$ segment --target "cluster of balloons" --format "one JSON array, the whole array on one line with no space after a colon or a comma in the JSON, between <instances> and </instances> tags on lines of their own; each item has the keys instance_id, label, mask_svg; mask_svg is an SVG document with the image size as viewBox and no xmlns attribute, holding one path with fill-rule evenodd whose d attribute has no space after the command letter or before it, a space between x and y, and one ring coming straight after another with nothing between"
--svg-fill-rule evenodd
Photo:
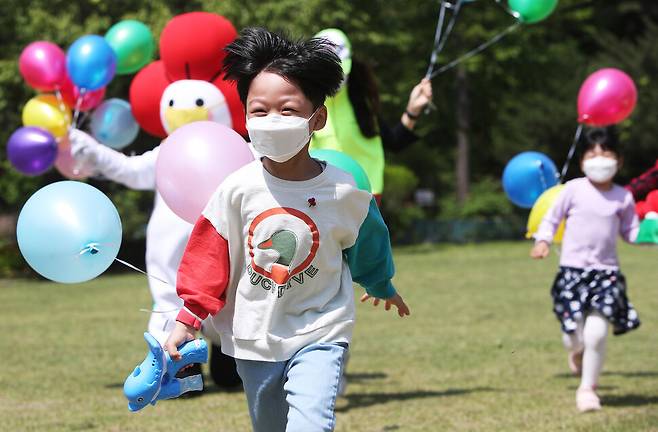
<instances>
[{"instance_id":1,"label":"cluster of balloons","mask_svg":"<svg viewBox=\"0 0 658 432\"><path fill-rule=\"evenodd\" d=\"M114 148L123 148L134 140L139 130L128 103L119 99L104 100L106 86L116 74L134 73L151 61L155 48L153 36L147 26L136 20L125 20L113 25L104 37L97 35L86 35L79 38L70 46L66 53L56 44L46 41L37 41L29 44L22 52L19 58L19 71L27 84L41 93L29 100L23 108L22 117L23 126L12 135L8 143L9 160L17 170L27 175L40 175L55 165L62 175L71 178L83 178L82 174L73 160L63 153L68 147L66 135L79 113L94 110L91 114L92 132L100 142Z\"/></svg>"},{"instance_id":2,"label":"cluster of balloons","mask_svg":"<svg viewBox=\"0 0 658 432\"><path fill-rule=\"evenodd\" d=\"M21 210L17 225L17 238L20 251L27 262L36 272L53 281L64 283L77 283L93 279L105 271L115 259L120 247L122 235L122 226L118 212L108 197L97 189L85 183L74 181L62 181L47 185L39 190L29 198Z\"/></svg>"}]
</instances>

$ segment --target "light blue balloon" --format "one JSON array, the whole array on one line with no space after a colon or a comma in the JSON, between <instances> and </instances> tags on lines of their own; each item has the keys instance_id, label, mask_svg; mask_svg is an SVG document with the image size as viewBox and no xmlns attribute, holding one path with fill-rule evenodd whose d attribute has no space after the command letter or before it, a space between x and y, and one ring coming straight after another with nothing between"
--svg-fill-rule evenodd
<instances>
[{"instance_id":1,"label":"light blue balloon","mask_svg":"<svg viewBox=\"0 0 658 432\"><path fill-rule=\"evenodd\" d=\"M520 153L510 160L506 166L502 178L503 188L509 199L518 206L525 208L531 208L542 193L549 188L557 184L558 180L558 174L556 166L549 157L539 152L529 151Z\"/></svg>"},{"instance_id":2,"label":"light blue balloon","mask_svg":"<svg viewBox=\"0 0 658 432\"><path fill-rule=\"evenodd\" d=\"M139 132L139 126L132 113L130 105L127 101L117 98L113 98L105 101L98 107L94 111L91 116L91 122L90 126L92 134L98 141L114 149L121 149L127 146L134 141Z\"/></svg>"},{"instance_id":3,"label":"light blue balloon","mask_svg":"<svg viewBox=\"0 0 658 432\"><path fill-rule=\"evenodd\" d=\"M20 212L17 225L17 237L19 248L24 258L33 269L46 278L60 283L79 283L95 278L106 270L117 256L121 242L122 228L119 214L110 199L97 189L85 183L73 181L61 181L45 186L32 195L25 204Z\"/></svg>"},{"instance_id":4,"label":"light blue balloon","mask_svg":"<svg viewBox=\"0 0 658 432\"><path fill-rule=\"evenodd\" d=\"M98 35L86 35L77 39L70 47L67 52L66 59L66 67L71 81L77 86L86 90L95 90L105 86L111 81L115 74L117 59L116 55L110 45L104 38Z\"/></svg>"}]
</instances>

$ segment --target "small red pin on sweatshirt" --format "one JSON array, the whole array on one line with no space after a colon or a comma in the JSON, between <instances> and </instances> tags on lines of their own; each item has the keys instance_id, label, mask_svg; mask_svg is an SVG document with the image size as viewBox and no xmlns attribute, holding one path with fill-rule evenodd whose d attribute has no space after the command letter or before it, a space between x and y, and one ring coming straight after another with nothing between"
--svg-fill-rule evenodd
<instances>
[{"instance_id":1,"label":"small red pin on sweatshirt","mask_svg":"<svg viewBox=\"0 0 658 432\"><path fill-rule=\"evenodd\" d=\"M316 205L316 201L314 197L312 197L307 200L309 204L309 207L315 207Z\"/></svg>"}]
</instances>

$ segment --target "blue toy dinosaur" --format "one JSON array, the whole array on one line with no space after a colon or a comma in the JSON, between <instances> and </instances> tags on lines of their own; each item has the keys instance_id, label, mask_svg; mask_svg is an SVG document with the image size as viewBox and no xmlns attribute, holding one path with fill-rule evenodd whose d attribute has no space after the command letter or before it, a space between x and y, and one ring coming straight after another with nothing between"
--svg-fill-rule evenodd
<instances>
[{"instance_id":1,"label":"blue toy dinosaur","mask_svg":"<svg viewBox=\"0 0 658 432\"><path fill-rule=\"evenodd\" d=\"M182 378L175 378L177 371L190 364L207 362L208 354L208 348L206 342L202 339L196 339L186 342L178 348L182 356L181 360L173 361L168 354L151 334L147 332L143 334L149 348L149 352L144 360L127 378L124 383L124 393L129 402L128 407L130 411L137 411L150 404L155 405L158 400L175 398L186 392L203 390L203 382L200 374Z\"/></svg>"}]
</instances>

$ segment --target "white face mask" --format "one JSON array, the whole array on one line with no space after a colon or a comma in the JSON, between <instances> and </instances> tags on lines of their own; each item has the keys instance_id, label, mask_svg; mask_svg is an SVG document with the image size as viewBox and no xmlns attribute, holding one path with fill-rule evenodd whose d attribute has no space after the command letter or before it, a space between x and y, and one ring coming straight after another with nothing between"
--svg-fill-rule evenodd
<instances>
[{"instance_id":1,"label":"white face mask","mask_svg":"<svg viewBox=\"0 0 658 432\"><path fill-rule=\"evenodd\" d=\"M300 152L303 147L309 142L311 135L309 124L310 119L315 115L319 108L318 107L308 119L296 116L285 116L278 114L269 114L265 116L248 118L246 123L246 127L252 144L256 151L266 157L276 162L281 163L286 162Z\"/></svg>"},{"instance_id":2,"label":"white face mask","mask_svg":"<svg viewBox=\"0 0 658 432\"><path fill-rule=\"evenodd\" d=\"M605 183L611 180L617 172L617 160L608 157L596 156L596 157L584 160L583 165L583 170L585 174L592 182L599 183Z\"/></svg>"}]
</instances>

